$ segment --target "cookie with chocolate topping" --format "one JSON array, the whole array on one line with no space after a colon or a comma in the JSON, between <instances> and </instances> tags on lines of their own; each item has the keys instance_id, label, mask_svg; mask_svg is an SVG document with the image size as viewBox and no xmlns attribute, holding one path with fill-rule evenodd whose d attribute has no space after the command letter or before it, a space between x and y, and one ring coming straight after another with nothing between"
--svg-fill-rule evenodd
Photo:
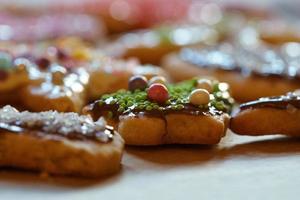
<instances>
[{"instance_id":1,"label":"cookie with chocolate topping","mask_svg":"<svg viewBox=\"0 0 300 200\"><path fill-rule=\"evenodd\" d=\"M231 110L233 100L230 96L227 84L214 81L207 80L207 85L203 87L203 83L197 79L188 80L184 82L173 85L171 84L163 83L161 78L152 78L161 82L159 83L150 80L144 84L146 78L136 77L130 78L129 87L132 90L121 90L115 93L102 96L102 98L87 106L84 110L85 113L89 114L95 119L104 116L110 123L116 127L124 139L126 144L135 145L155 145L175 143L178 144L217 144L225 134L229 117L227 113ZM140 85L136 84L138 81Z\"/></svg>"},{"instance_id":2,"label":"cookie with chocolate topping","mask_svg":"<svg viewBox=\"0 0 300 200\"><path fill-rule=\"evenodd\" d=\"M282 134L292 136L300 136L300 96L298 91L293 93L289 93L286 95L270 97L261 98L257 100L248 102L240 105L240 109L232 118L230 124L230 129L234 132L241 135L259 135Z\"/></svg>"},{"instance_id":3,"label":"cookie with chocolate topping","mask_svg":"<svg viewBox=\"0 0 300 200\"><path fill-rule=\"evenodd\" d=\"M289 56L278 50L265 46L260 46L256 48L247 48L237 45L226 43L217 46L202 48L187 48L183 49L177 54L171 54L166 57L162 65L171 76L173 78L178 81L184 80L196 76L194 75L211 76L215 77L221 81L227 82L231 88L233 97L238 101L243 102L254 100L261 97L283 95L300 87L300 67L299 56Z\"/></svg>"},{"instance_id":4,"label":"cookie with chocolate topping","mask_svg":"<svg viewBox=\"0 0 300 200\"><path fill-rule=\"evenodd\" d=\"M32 113L27 111L21 112L10 106L6 106L0 110L0 166L11 167L39 171L59 175L66 175L90 177L92 178L117 172L120 168L120 162L123 149L123 141L119 135L112 127L106 125L106 122L102 118L95 122L90 118L86 116L81 116L75 113L59 113L55 111L50 111L38 113Z\"/></svg>"}]
</instances>

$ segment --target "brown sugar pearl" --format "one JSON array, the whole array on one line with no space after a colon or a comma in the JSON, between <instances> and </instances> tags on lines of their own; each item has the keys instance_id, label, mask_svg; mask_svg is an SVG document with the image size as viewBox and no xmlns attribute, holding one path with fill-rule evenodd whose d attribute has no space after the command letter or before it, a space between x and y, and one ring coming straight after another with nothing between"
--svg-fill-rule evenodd
<instances>
[{"instance_id":1,"label":"brown sugar pearl","mask_svg":"<svg viewBox=\"0 0 300 200\"><path fill-rule=\"evenodd\" d=\"M44 70L48 69L49 65L50 67L50 61L46 58L42 57L37 59L36 58L35 62L38 66L40 69Z\"/></svg>"},{"instance_id":2,"label":"brown sugar pearl","mask_svg":"<svg viewBox=\"0 0 300 200\"><path fill-rule=\"evenodd\" d=\"M64 78L67 72L66 73L66 69L60 66L55 67L52 71L52 83L56 85L62 85L64 82Z\"/></svg>"},{"instance_id":3,"label":"brown sugar pearl","mask_svg":"<svg viewBox=\"0 0 300 200\"><path fill-rule=\"evenodd\" d=\"M145 76L137 75L132 77L131 77L128 84L128 88L130 91L134 91L138 89L143 90L147 87L148 83L147 78Z\"/></svg>"},{"instance_id":4,"label":"brown sugar pearl","mask_svg":"<svg viewBox=\"0 0 300 200\"><path fill-rule=\"evenodd\" d=\"M210 96L208 91L204 89L196 89L194 90L193 90L189 96L189 102L194 105L197 106L202 105L206 105L208 104L210 100Z\"/></svg>"}]
</instances>

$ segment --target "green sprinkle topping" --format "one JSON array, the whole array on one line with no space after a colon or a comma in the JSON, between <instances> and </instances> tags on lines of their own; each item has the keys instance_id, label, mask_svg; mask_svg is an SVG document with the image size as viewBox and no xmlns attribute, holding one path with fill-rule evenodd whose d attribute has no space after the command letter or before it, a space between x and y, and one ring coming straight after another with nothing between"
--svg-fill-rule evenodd
<instances>
[{"instance_id":1,"label":"green sprinkle topping","mask_svg":"<svg viewBox=\"0 0 300 200\"><path fill-rule=\"evenodd\" d=\"M117 106L117 110L119 113L128 112L136 110L156 111L173 110L181 110L185 108L185 105L194 106L189 103L189 96L192 91L196 89L197 79L193 79L176 84L170 84L166 86L169 92L169 99L163 104L159 104L155 102L150 101L147 97L147 89L143 90L136 90L132 92L131 91L121 90L115 93L103 95L99 101L99 105L107 104L111 105L113 104ZM213 109L228 112L232 108L233 100L230 96L227 89L224 87L225 85L214 80L213 85L213 92L211 95L211 99L209 105L203 105L197 106L197 108L206 110ZM222 87L218 87L222 84Z\"/></svg>"},{"instance_id":2,"label":"green sprinkle topping","mask_svg":"<svg viewBox=\"0 0 300 200\"><path fill-rule=\"evenodd\" d=\"M184 107L184 105L180 104L175 106L176 108L176 110L182 110Z\"/></svg>"},{"instance_id":3,"label":"green sprinkle topping","mask_svg":"<svg viewBox=\"0 0 300 200\"><path fill-rule=\"evenodd\" d=\"M153 109L153 107L149 105L147 107L146 105L146 110L149 111Z\"/></svg>"}]
</instances>

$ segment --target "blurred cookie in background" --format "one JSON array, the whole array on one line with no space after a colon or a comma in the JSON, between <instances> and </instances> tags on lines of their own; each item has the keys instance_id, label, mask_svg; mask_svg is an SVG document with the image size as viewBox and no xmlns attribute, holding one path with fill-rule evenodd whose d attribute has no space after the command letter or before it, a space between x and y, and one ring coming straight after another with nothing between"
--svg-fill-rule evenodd
<instances>
[{"instance_id":1,"label":"blurred cookie in background","mask_svg":"<svg viewBox=\"0 0 300 200\"><path fill-rule=\"evenodd\" d=\"M179 50L183 47L189 46L211 44L215 44L223 38L217 31L210 27L206 25L188 24L166 24L150 29L146 29L140 30L133 32L126 33L118 37L111 42L104 45L104 52L110 56L118 58L129 58L133 57L138 59L142 63L159 64L162 57L168 53Z\"/></svg>"},{"instance_id":2,"label":"blurred cookie in background","mask_svg":"<svg viewBox=\"0 0 300 200\"><path fill-rule=\"evenodd\" d=\"M196 76L210 76L215 77L221 81L228 82L231 87L233 97L238 101L243 102L257 99L261 97L268 96L281 95L294 90L300 87L300 81L299 77L300 69L299 43L288 44L280 49L262 45L253 48L241 46L237 44L224 43L219 45L202 48L184 48L178 53L173 53L168 55L164 58L162 66L170 75L174 80L179 81L187 79Z\"/></svg>"}]
</instances>

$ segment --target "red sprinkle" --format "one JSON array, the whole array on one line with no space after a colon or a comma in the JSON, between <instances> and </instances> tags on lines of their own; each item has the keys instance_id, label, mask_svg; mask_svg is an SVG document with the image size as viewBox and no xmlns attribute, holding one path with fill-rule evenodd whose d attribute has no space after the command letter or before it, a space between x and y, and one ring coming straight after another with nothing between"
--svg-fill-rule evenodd
<instances>
[{"instance_id":1,"label":"red sprinkle","mask_svg":"<svg viewBox=\"0 0 300 200\"><path fill-rule=\"evenodd\" d=\"M150 86L147 92L147 96L149 100L156 102L160 104L164 104L168 99L169 98L169 94L168 89L164 85L159 83L155 83Z\"/></svg>"},{"instance_id":2,"label":"red sprinkle","mask_svg":"<svg viewBox=\"0 0 300 200\"><path fill-rule=\"evenodd\" d=\"M39 68L44 70L48 68L50 65L50 61L46 58L43 57L36 59L35 63L39 66Z\"/></svg>"}]
</instances>

